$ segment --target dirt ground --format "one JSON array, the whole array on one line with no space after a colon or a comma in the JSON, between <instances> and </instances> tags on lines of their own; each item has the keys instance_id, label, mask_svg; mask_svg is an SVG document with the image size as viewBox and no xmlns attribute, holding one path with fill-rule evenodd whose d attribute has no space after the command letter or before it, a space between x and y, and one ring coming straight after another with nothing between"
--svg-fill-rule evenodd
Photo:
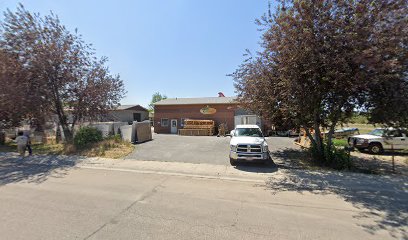
<instances>
[{"instance_id":1,"label":"dirt ground","mask_svg":"<svg viewBox=\"0 0 408 240\"><path fill-rule=\"evenodd\" d=\"M381 155L373 155L366 153L362 153L357 151L353 151L351 155L355 163L358 167L362 169L366 169L375 173L393 173L402 174L408 176L408 153L398 152L395 153L387 152ZM394 164L395 172L393 168L392 155L394 155Z\"/></svg>"}]
</instances>

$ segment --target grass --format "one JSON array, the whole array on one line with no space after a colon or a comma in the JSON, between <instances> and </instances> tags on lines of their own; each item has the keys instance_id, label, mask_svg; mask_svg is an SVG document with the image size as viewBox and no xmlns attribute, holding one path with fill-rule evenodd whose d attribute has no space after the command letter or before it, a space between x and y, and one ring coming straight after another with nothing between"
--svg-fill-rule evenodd
<instances>
[{"instance_id":1,"label":"grass","mask_svg":"<svg viewBox=\"0 0 408 240\"><path fill-rule=\"evenodd\" d=\"M134 149L134 147L131 143L125 142L116 138L109 138L100 142L88 145L82 148L78 149L74 145L70 144L58 144L54 143L48 144L32 144L33 154L61 155L76 155L92 157L99 157L114 158L116 159L124 157L131 153ZM17 152L17 147L15 143L8 143L5 145L0 145L0 152Z\"/></svg>"},{"instance_id":2,"label":"grass","mask_svg":"<svg viewBox=\"0 0 408 240\"><path fill-rule=\"evenodd\" d=\"M62 144L33 144L32 147L33 152L40 154L63 154L64 150L64 145Z\"/></svg>"},{"instance_id":3,"label":"grass","mask_svg":"<svg viewBox=\"0 0 408 240\"><path fill-rule=\"evenodd\" d=\"M74 145L66 146L65 151L69 154L73 154L91 157L98 157L115 158L115 159L124 157L131 153L134 149L134 145L128 142L120 141L116 139L106 139L97 143L91 144L83 148L77 149Z\"/></svg>"},{"instance_id":4,"label":"grass","mask_svg":"<svg viewBox=\"0 0 408 240\"><path fill-rule=\"evenodd\" d=\"M7 143L4 145L0 145L0 152L17 152L17 148L14 143L14 147L13 144Z\"/></svg>"},{"instance_id":5,"label":"grass","mask_svg":"<svg viewBox=\"0 0 408 240\"><path fill-rule=\"evenodd\" d=\"M343 147L348 145L347 139L333 139L333 145L337 147Z\"/></svg>"}]
</instances>

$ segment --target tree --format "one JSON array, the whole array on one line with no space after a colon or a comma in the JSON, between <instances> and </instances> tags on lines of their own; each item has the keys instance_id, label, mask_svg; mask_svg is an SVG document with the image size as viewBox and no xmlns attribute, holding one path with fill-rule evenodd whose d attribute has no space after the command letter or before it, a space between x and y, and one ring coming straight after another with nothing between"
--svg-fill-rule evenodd
<instances>
[{"instance_id":1,"label":"tree","mask_svg":"<svg viewBox=\"0 0 408 240\"><path fill-rule=\"evenodd\" d=\"M152 97L151 103L149 105L149 111L154 111L154 103L155 103L162 100L167 99L167 96L165 95L163 95L158 92L157 92L153 94Z\"/></svg>"},{"instance_id":2,"label":"tree","mask_svg":"<svg viewBox=\"0 0 408 240\"><path fill-rule=\"evenodd\" d=\"M15 125L23 118L28 114L28 109L24 107L26 106L23 96L28 93L24 85L19 84L19 80L25 77L23 72L22 67L18 62L16 58L7 53L1 49L0 52L0 81L2 85L0 89L0 121L0 129Z\"/></svg>"},{"instance_id":3,"label":"tree","mask_svg":"<svg viewBox=\"0 0 408 240\"><path fill-rule=\"evenodd\" d=\"M39 124L44 123L46 115L45 109L41 107L44 101L44 97L39 94L41 90L33 79L30 73L21 63L18 59L18 55L9 52L2 49L0 49L0 82L2 86L0 89L0 130L6 128L17 126L19 126L24 119L27 122Z\"/></svg>"},{"instance_id":4,"label":"tree","mask_svg":"<svg viewBox=\"0 0 408 240\"><path fill-rule=\"evenodd\" d=\"M404 107L400 109L406 109L407 63L407 5L405 0L379 1L360 0L356 1L336 0L303 1L298 0L282 0L273 15L271 10L257 22L263 29L261 51L255 56L251 55L233 74L239 99L244 105L274 121L280 119L305 129L315 151L315 159L321 164L330 164L331 158L327 151L332 151L332 138L336 125L347 122L353 114L353 111L360 108L372 113L381 112L391 103L390 97L378 99L380 89L389 88L381 92L383 96L390 96L390 89L404 88L406 93L395 93L392 99L399 99ZM321 128L329 129L326 144L321 136ZM393 113L394 122L400 116ZM315 129L313 136L310 129Z\"/></svg>"},{"instance_id":5,"label":"tree","mask_svg":"<svg viewBox=\"0 0 408 240\"><path fill-rule=\"evenodd\" d=\"M19 84L28 86L32 93L23 95L26 99L35 98L36 109L41 109L44 114L55 114L62 128L67 141L72 141L74 125L85 118L93 118L118 105L125 92L123 83L118 75L113 76L106 66L107 58L97 59L93 50L90 45L85 43L77 32L71 33L61 23L58 17L52 13L43 17L38 14L32 14L20 5L15 13L8 10L4 13L4 21L1 25L0 48L9 54L15 56L19 63L27 73L27 77L19 79Z\"/></svg>"}]
</instances>

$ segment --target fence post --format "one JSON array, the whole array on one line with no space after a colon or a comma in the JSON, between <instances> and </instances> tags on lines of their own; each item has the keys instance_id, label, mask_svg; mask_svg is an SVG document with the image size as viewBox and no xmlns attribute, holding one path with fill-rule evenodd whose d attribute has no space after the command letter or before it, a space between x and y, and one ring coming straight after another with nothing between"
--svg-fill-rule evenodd
<instances>
[{"instance_id":1,"label":"fence post","mask_svg":"<svg viewBox=\"0 0 408 240\"><path fill-rule=\"evenodd\" d=\"M391 144L392 158L392 169L395 174L395 157L393 144Z\"/></svg>"}]
</instances>

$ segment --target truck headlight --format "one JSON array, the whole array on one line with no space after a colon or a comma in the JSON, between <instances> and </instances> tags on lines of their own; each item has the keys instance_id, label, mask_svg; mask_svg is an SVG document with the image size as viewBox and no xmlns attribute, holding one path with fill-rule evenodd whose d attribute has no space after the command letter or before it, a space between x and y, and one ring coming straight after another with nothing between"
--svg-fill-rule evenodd
<instances>
[{"instance_id":1,"label":"truck headlight","mask_svg":"<svg viewBox=\"0 0 408 240\"><path fill-rule=\"evenodd\" d=\"M237 145L230 145L230 147L231 151L236 152L237 150Z\"/></svg>"},{"instance_id":2,"label":"truck headlight","mask_svg":"<svg viewBox=\"0 0 408 240\"><path fill-rule=\"evenodd\" d=\"M263 145L263 152L269 152L268 145L264 144L266 145Z\"/></svg>"}]
</instances>

